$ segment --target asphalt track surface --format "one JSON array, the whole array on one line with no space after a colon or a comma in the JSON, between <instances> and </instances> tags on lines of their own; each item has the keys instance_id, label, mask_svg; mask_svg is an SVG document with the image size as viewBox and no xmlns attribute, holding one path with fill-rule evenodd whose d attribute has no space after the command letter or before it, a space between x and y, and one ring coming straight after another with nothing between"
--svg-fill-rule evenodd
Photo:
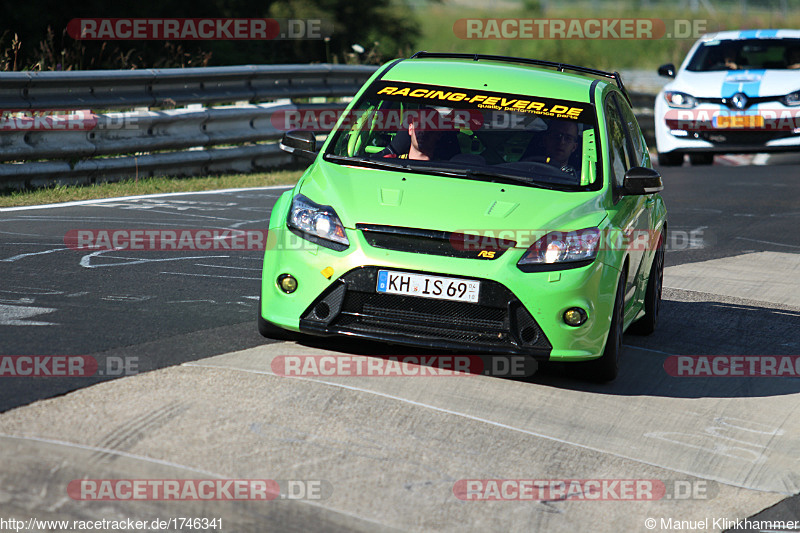
<instances>
[{"instance_id":1,"label":"asphalt track surface","mask_svg":"<svg viewBox=\"0 0 800 533\"><path fill-rule=\"evenodd\" d=\"M435 530L645 531L645 517L682 519L743 518L763 511L768 518L800 519L796 496L800 491L800 381L796 378L672 378L663 364L670 355L800 355L800 232L800 185L797 165L730 166L662 168L670 227L663 313L658 331L650 337L625 336L626 352L621 376L612 384L593 385L572 378L561 365L548 365L527 381L480 376L465 378L376 378L294 379L275 376L269 363L277 356L293 353L409 353L380 345L308 340L286 344L262 339L255 330L261 252L236 250L89 253L68 248L64 235L76 229L263 229L280 188L127 199L41 209L0 210L0 355L88 355L96 358L102 370L133 362L140 374L117 379L113 372L89 377L0 378L0 454L6 468L0 476L0 517L86 517L223 516L230 531L332 530ZM324 480L333 490L324 500L285 502L80 502L64 497L64 485L77 478L174 479L200 477ZM599 501L465 502L453 497L453 485L458 479L658 479L670 487L681 483L707 487L706 497L640 502Z\"/></svg>"}]
</instances>

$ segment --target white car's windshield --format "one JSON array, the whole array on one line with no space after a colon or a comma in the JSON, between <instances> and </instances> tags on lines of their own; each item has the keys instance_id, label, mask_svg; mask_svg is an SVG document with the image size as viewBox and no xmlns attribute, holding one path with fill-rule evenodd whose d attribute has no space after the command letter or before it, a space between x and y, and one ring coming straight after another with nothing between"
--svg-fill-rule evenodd
<instances>
[{"instance_id":1,"label":"white car's windshield","mask_svg":"<svg viewBox=\"0 0 800 533\"><path fill-rule=\"evenodd\" d=\"M696 72L759 69L800 69L800 39L739 39L735 40L714 40L705 42L698 48L687 66L687 70Z\"/></svg>"}]
</instances>

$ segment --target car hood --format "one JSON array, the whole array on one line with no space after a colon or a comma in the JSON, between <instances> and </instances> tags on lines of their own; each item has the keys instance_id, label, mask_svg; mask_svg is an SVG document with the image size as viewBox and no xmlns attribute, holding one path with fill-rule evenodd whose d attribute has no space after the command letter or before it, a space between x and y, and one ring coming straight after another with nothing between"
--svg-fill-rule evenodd
<instances>
[{"instance_id":1,"label":"car hood","mask_svg":"<svg viewBox=\"0 0 800 533\"><path fill-rule=\"evenodd\" d=\"M374 224L486 235L490 231L495 236L514 239L510 235L504 236L498 232L512 230L542 231L582 229L599 225L606 216L600 192L563 192L524 186L456 178L346 166L319 160L305 177L299 191L316 203L333 206L345 227L352 229L358 224Z\"/></svg>"},{"instance_id":2,"label":"car hood","mask_svg":"<svg viewBox=\"0 0 800 533\"><path fill-rule=\"evenodd\" d=\"M676 80L665 86L665 90L684 92L693 96L711 98L730 97L739 92L743 93L749 97L768 96L782 96L800 89L800 73L796 70L742 70L735 71L694 72L688 71L680 72Z\"/></svg>"}]
</instances>

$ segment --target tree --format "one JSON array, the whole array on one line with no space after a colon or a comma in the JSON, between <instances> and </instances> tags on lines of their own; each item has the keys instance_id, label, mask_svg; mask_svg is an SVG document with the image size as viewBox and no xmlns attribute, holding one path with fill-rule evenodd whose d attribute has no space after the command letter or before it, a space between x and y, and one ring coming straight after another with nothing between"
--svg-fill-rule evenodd
<instances>
[{"instance_id":1,"label":"tree","mask_svg":"<svg viewBox=\"0 0 800 533\"><path fill-rule=\"evenodd\" d=\"M0 7L4 28L0 32L0 48L6 70L13 67L15 53L17 69L57 70L62 69L135 68L247 64L296 63L335 61L343 62L354 57L353 45L359 45L369 52L369 61L377 62L409 53L420 33L419 24L412 11L399 0L385 2L362 0L235 0L142 0L127 4L102 0L83 0L79 3L60 0L44 0L12 3L6 0ZM131 40L96 41L72 39L65 30L69 21L81 18L284 18L320 20L330 31L330 40L201 40L155 41ZM18 45L13 45L16 34Z\"/></svg>"}]
</instances>

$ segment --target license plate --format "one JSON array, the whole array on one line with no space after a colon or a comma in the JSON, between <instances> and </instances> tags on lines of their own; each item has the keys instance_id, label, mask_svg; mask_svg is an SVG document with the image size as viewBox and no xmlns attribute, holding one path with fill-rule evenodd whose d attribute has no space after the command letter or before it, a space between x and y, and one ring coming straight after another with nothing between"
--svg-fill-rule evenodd
<instances>
[{"instance_id":1,"label":"license plate","mask_svg":"<svg viewBox=\"0 0 800 533\"><path fill-rule=\"evenodd\" d=\"M761 115L718 115L713 118L713 124L715 128L722 129L747 129L764 128L764 117Z\"/></svg>"},{"instance_id":2,"label":"license plate","mask_svg":"<svg viewBox=\"0 0 800 533\"><path fill-rule=\"evenodd\" d=\"M378 275L376 292L424 297L428 298L478 303L480 282L471 280L392 271L380 270Z\"/></svg>"}]
</instances>

